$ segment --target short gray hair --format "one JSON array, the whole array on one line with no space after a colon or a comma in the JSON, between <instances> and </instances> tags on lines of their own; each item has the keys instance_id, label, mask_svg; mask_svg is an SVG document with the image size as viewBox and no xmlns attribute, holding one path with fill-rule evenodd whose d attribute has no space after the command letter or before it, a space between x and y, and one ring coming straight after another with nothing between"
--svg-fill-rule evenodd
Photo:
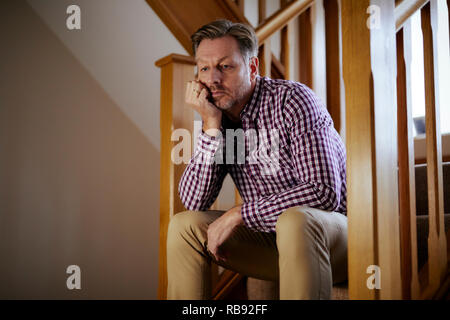
<instances>
[{"instance_id":1,"label":"short gray hair","mask_svg":"<svg viewBox=\"0 0 450 320\"><path fill-rule=\"evenodd\" d=\"M236 39L241 53L245 61L248 62L251 57L258 55L258 41L253 28L247 24L239 23L234 23L228 20L222 19L210 23L203 26L194 33L191 38L194 54L195 55L198 47L203 39L215 39L227 36L231 36Z\"/></svg>"}]
</instances>

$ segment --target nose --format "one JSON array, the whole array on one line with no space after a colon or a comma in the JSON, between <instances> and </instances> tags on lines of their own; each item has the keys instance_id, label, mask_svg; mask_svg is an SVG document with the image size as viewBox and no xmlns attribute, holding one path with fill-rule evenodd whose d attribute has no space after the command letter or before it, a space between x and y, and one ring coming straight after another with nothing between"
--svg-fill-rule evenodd
<instances>
[{"instance_id":1,"label":"nose","mask_svg":"<svg viewBox=\"0 0 450 320\"><path fill-rule=\"evenodd\" d=\"M222 73L216 68L211 68L208 73L206 81L207 85L209 86L217 84L221 84L222 80Z\"/></svg>"}]
</instances>

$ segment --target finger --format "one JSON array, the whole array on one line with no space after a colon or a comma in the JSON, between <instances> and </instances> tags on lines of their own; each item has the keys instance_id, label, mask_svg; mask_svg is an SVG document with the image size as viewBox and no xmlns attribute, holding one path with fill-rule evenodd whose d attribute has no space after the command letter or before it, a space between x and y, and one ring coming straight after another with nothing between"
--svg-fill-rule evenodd
<instances>
[{"instance_id":1,"label":"finger","mask_svg":"<svg viewBox=\"0 0 450 320\"><path fill-rule=\"evenodd\" d=\"M192 87L193 85L191 81L189 82L187 82L185 96L187 101L192 101Z\"/></svg>"},{"instance_id":2,"label":"finger","mask_svg":"<svg viewBox=\"0 0 450 320\"><path fill-rule=\"evenodd\" d=\"M198 96L199 100L204 101L205 99L206 101L209 94L206 88L202 88Z\"/></svg>"},{"instance_id":3,"label":"finger","mask_svg":"<svg viewBox=\"0 0 450 320\"><path fill-rule=\"evenodd\" d=\"M202 88L199 84L195 83L193 83L191 90L193 96L195 100L196 99L199 97L199 96L202 90Z\"/></svg>"},{"instance_id":4,"label":"finger","mask_svg":"<svg viewBox=\"0 0 450 320\"><path fill-rule=\"evenodd\" d=\"M189 81L186 87L186 91L185 98L186 102L190 103L191 104L196 104L197 100L198 102L198 97L200 93L200 91L196 82L194 81Z\"/></svg>"},{"instance_id":5,"label":"finger","mask_svg":"<svg viewBox=\"0 0 450 320\"><path fill-rule=\"evenodd\" d=\"M217 250L211 249L209 249L210 254L212 255L215 261L219 261L220 258L216 251Z\"/></svg>"}]
</instances>

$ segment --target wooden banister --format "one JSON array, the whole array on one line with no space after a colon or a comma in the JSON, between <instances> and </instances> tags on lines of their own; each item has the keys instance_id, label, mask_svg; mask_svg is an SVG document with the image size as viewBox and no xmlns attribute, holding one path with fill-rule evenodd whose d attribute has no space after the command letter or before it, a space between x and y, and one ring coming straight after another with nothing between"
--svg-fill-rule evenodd
<instances>
[{"instance_id":1,"label":"wooden banister","mask_svg":"<svg viewBox=\"0 0 450 320\"><path fill-rule=\"evenodd\" d=\"M432 291L439 289L440 283L444 276L447 269L447 244L444 226L443 192L442 169L442 150L440 124L439 88L439 84L434 82L439 71L439 68L436 49L437 49L438 16L436 0L432 0L421 9L424 56L425 92L426 126L427 166L428 200L429 222L428 247L428 259L429 285Z\"/></svg>"},{"instance_id":2,"label":"wooden banister","mask_svg":"<svg viewBox=\"0 0 450 320\"><path fill-rule=\"evenodd\" d=\"M402 1L396 5L395 10L396 28L397 32L409 18L426 4L427 4L429 0L404 0Z\"/></svg>"},{"instance_id":3,"label":"wooden banister","mask_svg":"<svg viewBox=\"0 0 450 320\"><path fill-rule=\"evenodd\" d=\"M310 6L314 3L314 0L298 0L296 1L292 1L285 7L277 11L267 19L255 29L258 40L261 45L264 42L269 38L275 33L280 30L291 21L294 19Z\"/></svg>"}]
</instances>

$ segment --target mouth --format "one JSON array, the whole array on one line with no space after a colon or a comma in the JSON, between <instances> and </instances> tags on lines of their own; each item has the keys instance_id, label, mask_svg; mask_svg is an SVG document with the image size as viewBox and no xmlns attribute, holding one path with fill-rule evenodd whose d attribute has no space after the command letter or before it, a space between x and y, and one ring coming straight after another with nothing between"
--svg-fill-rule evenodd
<instances>
[{"instance_id":1,"label":"mouth","mask_svg":"<svg viewBox=\"0 0 450 320\"><path fill-rule=\"evenodd\" d=\"M212 91L211 94L213 98L221 97L221 96L225 95L225 92L223 91Z\"/></svg>"}]
</instances>

